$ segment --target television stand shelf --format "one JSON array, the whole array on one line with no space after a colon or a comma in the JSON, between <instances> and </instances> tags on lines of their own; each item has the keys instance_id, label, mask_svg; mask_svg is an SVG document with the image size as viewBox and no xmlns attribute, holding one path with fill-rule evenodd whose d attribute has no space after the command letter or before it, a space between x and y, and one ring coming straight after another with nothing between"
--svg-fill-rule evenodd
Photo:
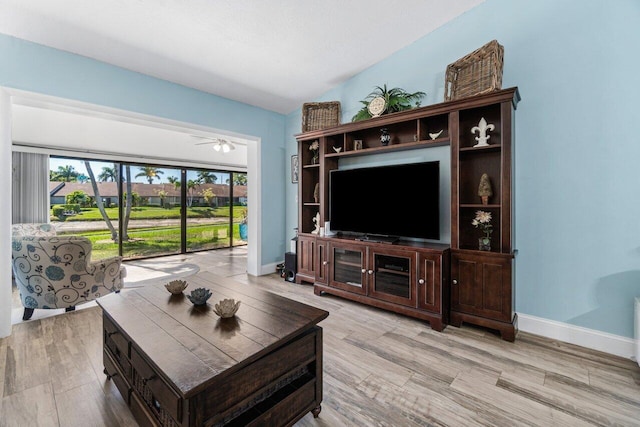
<instances>
[{"instance_id":1,"label":"television stand shelf","mask_svg":"<svg viewBox=\"0 0 640 427\"><path fill-rule=\"evenodd\" d=\"M359 236L355 237L355 240L365 242L378 243L393 244L398 242L399 238L398 237L388 236L368 235Z\"/></svg>"},{"instance_id":2,"label":"television stand shelf","mask_svg":"<svg viewBox=\"0 0 640 427\"><path fill-rule=\"evenodd\" d=\"M317 245L324 245L328 259L316 267L326 269L326 282L315 281L314 288L315 295L330 294L427 321L433 330L442 331L448 322L447 308L449 303L448 285L449 271L449 245L420 243L399 240L392 244L358 240L355 236L317 237Z\"/></svg>"}]
</instances>

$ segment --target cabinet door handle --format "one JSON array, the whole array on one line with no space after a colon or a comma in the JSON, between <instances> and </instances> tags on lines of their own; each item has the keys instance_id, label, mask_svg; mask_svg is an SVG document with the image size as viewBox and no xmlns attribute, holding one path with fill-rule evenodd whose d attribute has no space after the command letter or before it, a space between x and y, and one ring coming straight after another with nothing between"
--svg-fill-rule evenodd
<instances>
[{"instance_id":1,"label":"cabinet door handle","mask_svg":"<svg viewBox=\"0 0 640 427\"><path fill-rule=\"evenodd\" d=\"M149 380L150 381L156 378L156 375L154 374L149 377L147 378L142 378L142 381L145 386Z\"/></svg>"},{"instance_id":2,"label":"cabinet door handle","mask_svg":"<svg viewBox=\"0 0 640 427\"><path fill-rule=\"evenodd\" d=\"M457 285L458 283L459 282L455 279L453 279L452 283L454 284L452 285Z\"/></svg>"},{"instance_id":3,"label":"cabinet door handle","mask_svg":"<svg viewBox=\"0 0 640 427\"><path fill-rule=\"evenodd\" d=\"M423 285L425 282L425 280L423 279L419 279L418 283L421 285Z\"/></svg>"},{"instance_id":4,"label":"cabinet door handle","mask_svg":"<svg viewBox=\"0 0 640 427\"><path fill-rule=\"evenodd\" d=\"M371 275L375 272L372 270L368 270L368 274Z\"/></svg>"},{"instance_id":5,"label":"cabinet door handle","mask_svg":"<svg viewBox=\"0 0 640 427\"><path fill-rule=\"evenodd\" d=\"M330 263L328 261L324 261L323 264L323 265L327 265Z\"/></svg>"},{"instance_id":6,"label":"cabinet door handle","mask_svg":"<svg viewBox=\"0 0 640 427\"><path fill-rule=\"evenodd\" d=\"M367 270L363 268L361 271L363 274L367 272Z\"/></svg>"}]
</instances>

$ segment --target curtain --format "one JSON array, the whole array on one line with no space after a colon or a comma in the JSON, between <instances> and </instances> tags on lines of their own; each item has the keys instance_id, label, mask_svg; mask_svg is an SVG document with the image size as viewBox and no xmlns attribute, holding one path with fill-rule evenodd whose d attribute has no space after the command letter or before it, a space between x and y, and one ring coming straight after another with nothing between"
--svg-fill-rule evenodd
<instances>
[{"instance_id":1,"label":"curtain","mask_svg":"<svg viewBox=\"0 0 640 427\"><path fill-rule=\"evenodd\" d=\"M49 156L44 154L13 152L12 159L13 170L12 183L12 223L49 223Z\"/></svg>"}]
</instances>

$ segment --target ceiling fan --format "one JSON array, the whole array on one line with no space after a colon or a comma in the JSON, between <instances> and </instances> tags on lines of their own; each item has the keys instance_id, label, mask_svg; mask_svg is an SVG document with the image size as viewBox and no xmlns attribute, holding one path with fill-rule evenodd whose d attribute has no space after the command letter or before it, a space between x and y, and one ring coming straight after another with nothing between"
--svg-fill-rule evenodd
<instances>
[{"instance_id":1,"label":"ceiling fan","mask_svg":"<svg viewBox=\"0 0 640 427\"><path fill-rule=\"evenodd\" d=\"M205 145L212 144L213 149L218 152L227 153L235 149L235 144L222 138L204 137L192 135L193 138L201 139L202 141L195 144L196 145Z\"/></svg>"}]
</instances>

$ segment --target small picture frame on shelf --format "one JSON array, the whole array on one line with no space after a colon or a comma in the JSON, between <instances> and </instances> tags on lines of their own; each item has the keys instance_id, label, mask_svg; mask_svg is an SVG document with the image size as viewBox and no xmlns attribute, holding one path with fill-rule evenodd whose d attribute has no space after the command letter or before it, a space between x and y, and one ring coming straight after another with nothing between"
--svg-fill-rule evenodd
<instances>
[{"instance_id":1,"label":"small picture frame on shelf","mask_svg":"<svg viewBox=\"0 0 640 427\"><path fill-rule=\"evenodd\" d=\"M362 140L354 140L354 151L362 150Z\"/></svg>"},{"instance_id":2,"label":"small picture frame on shelf","mask_svg":"<svg viewBox=\"0 0 640 427\"><path fill-rule=\"evenodd\" d=\"M294 183L298 183L299 179L299 159L297 154L291 156L291 182Z\"/></svg>"}]
</instances>

